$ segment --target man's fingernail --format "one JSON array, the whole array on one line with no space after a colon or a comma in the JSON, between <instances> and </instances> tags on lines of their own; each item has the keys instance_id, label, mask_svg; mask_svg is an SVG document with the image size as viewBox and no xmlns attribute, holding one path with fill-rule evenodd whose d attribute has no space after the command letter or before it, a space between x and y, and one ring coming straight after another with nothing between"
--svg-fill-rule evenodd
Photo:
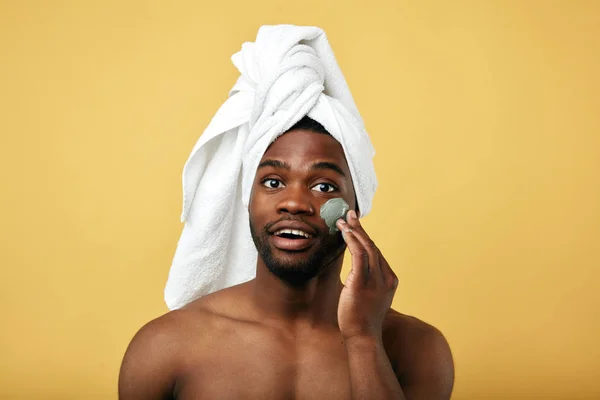
<instances>
[{"instance_id":1,"label":"man's fingernail","mask_svg":"<svg viewBox=\"0 0 600 400\"><path fill-rule=\"evenodd\" d=\"M349 218L354 219L358 218L357 217L356 212L354 210L350 210L348 213Z\"/></svg>"}]
</instances>

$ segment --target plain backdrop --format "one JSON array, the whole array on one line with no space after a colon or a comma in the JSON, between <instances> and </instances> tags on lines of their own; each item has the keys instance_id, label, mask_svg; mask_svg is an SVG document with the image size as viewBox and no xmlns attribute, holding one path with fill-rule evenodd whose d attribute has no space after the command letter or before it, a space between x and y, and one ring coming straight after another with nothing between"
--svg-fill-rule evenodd
<instances>
[{"instance_id":1,"label":"plain backdrop","mask_svg":"<svg viewBox=\"0 0 600 400\"><path fill-rule=\"evenodd\" d=\"M439 327L449 340L456 362L455 399L600 399L600 290L600 1L296 1L0 1L0 305L0 399L116 399L119 364L130 339L143 324L167 311L162 293L180 231L181 171L191 149L238 77L229 57L246 41L253 41L260 25L284 23L316 25L325 29L377 150L375 162L380 184L372 213L363 222L401 280L393 306Z\"/></svg>"}]
</instances>

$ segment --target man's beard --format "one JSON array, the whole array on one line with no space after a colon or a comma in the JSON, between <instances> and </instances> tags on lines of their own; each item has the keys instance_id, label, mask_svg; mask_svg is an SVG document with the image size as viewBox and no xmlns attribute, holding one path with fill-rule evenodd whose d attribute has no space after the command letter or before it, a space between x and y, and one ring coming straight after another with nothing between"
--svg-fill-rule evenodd
<instances>
[{"instance_id":1,"label":"man's beard","mask_svg":"<svg viewBox=\"0 0 600 400\"><path fill-rule=\"evenodd\" d=\"M274 249L268 239L270 235L269 228L276 223L267 224L261 231L257 231L250 220L250 229L253 240L259 255L270 272L283 281L295 287L300 287L305 285L309 281L320 273L345 251L346 246L341 234L338 232L334 234L328 234L327 232L323 235L313 224L307 224L318 232L316 239L319 240L316 250L314 244L307 252L306 257L296 253L295 260L286 260L281 257L277 258L274 254L274 250L283 252L285 250ZM297 220L299 219L285 218L275 222L286 220ZM306 220L301 222L306 224ZM290 254L295 253L290 250Z\"/></svg>"}]
</instances>

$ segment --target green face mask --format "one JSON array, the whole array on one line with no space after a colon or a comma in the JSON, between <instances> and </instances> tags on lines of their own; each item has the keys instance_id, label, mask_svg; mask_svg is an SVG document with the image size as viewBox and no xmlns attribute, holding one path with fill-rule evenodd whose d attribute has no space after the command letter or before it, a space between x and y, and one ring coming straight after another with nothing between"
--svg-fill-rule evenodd
<instances>
[{"instance_id":1,"label":"green face mask","mask_svg":"<svg viewBox=\"0 0 600 400\"><path fill-rule=\"evenodd\" d=\"M329 228L329 233L332 234L339 231L336 225L336 221L340 218L343 218L345 220L347 212L350 210L349 205L341 198L334 198L329 200L321 206L320 210L320 214L321 218L325 220L326 223Z\"/></svg>"}]
</instances>

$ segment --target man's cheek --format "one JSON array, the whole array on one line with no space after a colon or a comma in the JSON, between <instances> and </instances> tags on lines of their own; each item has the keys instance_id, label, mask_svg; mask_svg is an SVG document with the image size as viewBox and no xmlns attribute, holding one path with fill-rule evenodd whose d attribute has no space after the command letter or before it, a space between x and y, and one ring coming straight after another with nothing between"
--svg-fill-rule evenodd
<instances>
[{"instance_id":1,"label":"man's cheek","mask_svg":"<svg viewBox=\"0 0 600 400\"><path fill-rule=\"evenodd\" d=\"M256 210L257 198L258 193L254 186L253 187L250 194L248 206L248 210L250 214L252 214L256 212Z\"/></svg>"}]
</instances>

